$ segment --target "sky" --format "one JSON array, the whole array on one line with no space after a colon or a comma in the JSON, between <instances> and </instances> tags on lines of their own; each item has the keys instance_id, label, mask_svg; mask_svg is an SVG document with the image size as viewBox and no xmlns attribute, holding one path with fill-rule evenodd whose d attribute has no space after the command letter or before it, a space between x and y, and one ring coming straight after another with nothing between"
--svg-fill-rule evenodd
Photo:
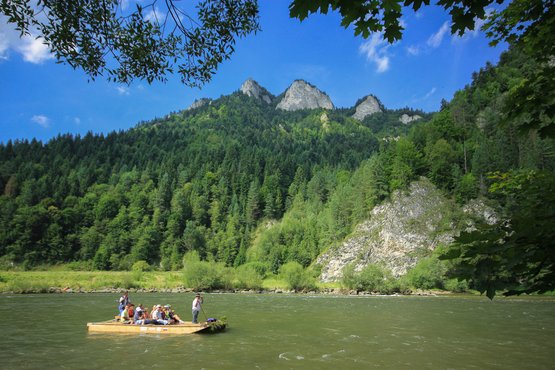
<instances>
[{"instance_id":1,"label":"sky","mask_svg":"<svg viewBox=\"0 0 555 370\"><path fill-rule=\"evenodd\" d=\"M295 79L304 79L328 94L336 107L351 107L362 97L373 93L389 109L409 107L429 112L438 111L442 99L451 100L455 92L471 82L471 75L490 62L496 64L507 45L490 46L483 32L469 31L462 37L450 35L449 15L437 6L425 6L415 13L410 9L404 12L402 19L405 30L401 41L389 45L378 33L366 38L354 36L353 28L342 28L339 13L313 14L302 22L290 18L288 7L291 0L259 0L261 31L238 40L232 59L222 62L211 82L199 89L182 85L177 74L164 83L136 80L128 86L110 82L100 77L92 81L81 71L56 62L49 50L38 40L20 37L7 23L4 16L0 14L0 143L33 138L46 142L60 134L84 135L88 132L103 133L130 129L140 123L185 109L195 100L205 97L214 99L237 91L246 79L251 77L275 95L283 93Z\"/></svg>"}]
</instances>

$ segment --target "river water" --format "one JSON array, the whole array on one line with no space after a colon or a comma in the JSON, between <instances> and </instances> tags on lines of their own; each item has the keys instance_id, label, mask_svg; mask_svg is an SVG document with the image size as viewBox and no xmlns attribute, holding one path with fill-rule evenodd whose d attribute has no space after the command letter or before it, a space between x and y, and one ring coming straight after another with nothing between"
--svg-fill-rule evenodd
<instances>
[{"instance_id":1,"label":"river water","mask_svg":"<svg viewBox=\"0 0 555 370\"><path fill-rule=\"evenodd\" d=\"M367 297L259 294L206 294L204 308L206 315L213 317L227 316L229 327L224 333L171 336L156 334L129 335L115 334L89 334L86 329L87 322L104 320L114 316L118 296L111 294L59 294L55 295L0 295L0 369L335 369L555 369L555 299L521 298L489 300L483 297ZM192 294L152 294L131 294L132 301L150 306L156 303L171 304L181 316L189 319Z\"/></svg>"}]
</instances>

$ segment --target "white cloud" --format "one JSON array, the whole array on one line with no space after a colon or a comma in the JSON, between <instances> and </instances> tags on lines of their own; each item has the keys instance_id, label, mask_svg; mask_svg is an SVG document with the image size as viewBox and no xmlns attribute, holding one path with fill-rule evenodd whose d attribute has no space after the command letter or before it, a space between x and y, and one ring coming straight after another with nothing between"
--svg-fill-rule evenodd
<instances>
[{"instance_id":1,"label":"white cloud","mask_svg":"<svg viewBox=\"0 0 555 370\"><path fill-rule=\"evenodd\" d=\"M373 34L370 40L360 45L359 50L360 53L366 56L367 60L376 64L378 73L383 73L389 69L389 55L387 54L387 50L390 45L387 41L383 39L383 32Z\"/></svg>"},{"instance_id":2,"label":"white cloud","mask_svg":"<svg viewBox=\"0 0 555 370\"><path fill-rule=\"evenodd\" d=\"M0 34L0 60L7 60L8 58L8 54L9 44L7 39L3 33L1 31Z\"/></svg>"},{"instance_id":3,"label":"white cloud","mask_svg":"<svg viewBox=\"0 0 555 370\"><path fill-rule=\"evenodd\" d=\"M424 95L421 99L422 100L426 100L432 96L433 95L434 95L437 90L437 88L436 87L432 87L432 89Z\"/></svg>"},{"instance_id":4,"label":"white cloud","mask_svg":"<svg viewBox=\"0 0 555 370\"><path fill-rule=\"evenodd\" d=\"M419 46L417 46L413 45L406 48L408 54L414 56L415 56L419 55L421 51Z\"/></svg>"},{"instance_id":5,"label":"white cloud","mask_svg":"<svg viewBox=\"0 0 555 370\"><path fill-rule=\"evenodd\" d=\"M445 21L438 31L430 36L427 42L427 45L433 48L435 48L439 47L444 37L449 30L450 26L449 27L449 22Z\"/></svg>"},{"instance_id":6,"label":"white cloud","mask_svg":"<svg viewBox=\"0 0 555 370\"><path fill-rule=\"evenodd\" d=\"M43 115L34 115L31 119L31 121L45 128L48 128L50 125L50 119L47 117Z\"/></svg>"},{"instance_id":7,"label":"white cloud","mask_svg":"<svg viewBox=\"0 0 555 370\"><path fill-rule=\"evenodd\" d=\"M118 92L120 95L124 95L126 96L130 95L130 91L128 87L124 86L117 86L116 88Z\"/></svg>"},{"instance_id":8,"label":"white cloud","mask_svg":"<svg viewBox=\"0 0 555 370\"><path fill-rule=\"evenodd\" d=\"M74 117L74 118L73 120L76 125L80 125L81 123L81 119L78 117Z\"/></svg>"},{"instance_id":9,"label":"white cloud","mask_svg":"<svg viewBox=\"0 0 555 370\"><path fill-rule=\"evenodd\" d=\"M16 50L21 53L25 61L36 64L40 64L47 60L54 58L49 49L43 42L41 39L34 38L30 36L25 36L19 46L16 46Z\"/></svg>"},{"instance_id":10,"label":"white cloud","mask_svg":"<svg viewBox=\"0 0 555 370\"><path fill-rule=\"evenodd\" d=\"M420 103L426 101L430 98L436 93L437 89L436 87L432 87L430 90L423 95L421 96L415 96L413 95L409 105L412 104Z\"/></svg>"},{"instance_id":11,"label":"white cloud","mask_svg":"<svg viewBox=\"0 0 555 370\"><path fill-rule=\"evenodd\" d=\"M6 16L0 16L0 58L5 60L9 59L10 50L22 55L24 61L36 64L40 64L47 60L55 58L48 48L44 43L42 39L38 39L34 36L27 35L20 37L19 32L15 30L13 26L8 22Z\"/></svg>"}]
</instances>

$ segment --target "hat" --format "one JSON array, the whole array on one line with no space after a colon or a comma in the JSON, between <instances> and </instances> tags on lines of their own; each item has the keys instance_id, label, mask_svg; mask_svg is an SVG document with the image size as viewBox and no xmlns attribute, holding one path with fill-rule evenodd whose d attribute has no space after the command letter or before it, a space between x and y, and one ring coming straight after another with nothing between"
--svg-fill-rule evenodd
<instances>
[{"instance_id":1,"label":"hat","mask_svg":"<svg viewBox=\"0 0 555 370\"><path fill-rule=\"evenodd\" d=\"M155 306L158 308L160 308L163 307L159 304Z\"/></svg>"},{"instance_id":2,"label":"hat","mask_svg":"<svg viewBox=\"0 0 555 370\"><path fill-rule=\"evenodd\" d=\"M142 309L139 305L136 309L137 312L141 312L142 310Z\"/></svg>"},{"instance_id":3,"label":"hat","mask_svg":"<svg viewBox=\"0 0 555 370\"><path fill-rule=\"evenodd\" d=\"M168 308L172 307L168 304L167 304L163 307Z\"/></svg>"}]
</instances>

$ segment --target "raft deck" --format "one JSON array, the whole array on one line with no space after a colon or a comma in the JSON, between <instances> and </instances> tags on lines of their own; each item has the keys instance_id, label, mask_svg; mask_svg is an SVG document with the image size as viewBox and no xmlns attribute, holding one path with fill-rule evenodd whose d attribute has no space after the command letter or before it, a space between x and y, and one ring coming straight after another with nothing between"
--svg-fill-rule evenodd
<instances>
[{"instance_id":1,"label":"raft deck","mask_svg":"<svg viewBox=\"0 0 555 370\"><path fill-rule=\"evenodd\" d=\"M116 321L111 320L103 322L95 322L87 323L88 332L105 333L141 333L164 334L189 334L201 332L210 329L210 326L206 323L201 323L195 324L188 322L179 324L163 325L151 325L153 324L143 325L126 324Z\"/></svg>"}]
</instances>

